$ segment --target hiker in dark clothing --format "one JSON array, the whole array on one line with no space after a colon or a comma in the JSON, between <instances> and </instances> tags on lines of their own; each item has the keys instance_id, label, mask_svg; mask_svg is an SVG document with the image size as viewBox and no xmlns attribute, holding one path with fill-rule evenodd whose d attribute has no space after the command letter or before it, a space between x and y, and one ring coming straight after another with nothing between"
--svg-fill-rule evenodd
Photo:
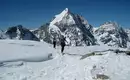
<instances>
[{"instance_id":1,"label":"hiker in dark clothing","mask_svg":"<svg viewBox=\"0 0 130 80\"><path fill-rule=\"evenodd\" d=\"M56 38L54 36L53 41L53 47L56 48Z\"/></svg>"},{"instance_id":2,"label":"hiker in dark clothing","mask_svg":"<svg viewBox=\"0 0 130 80\"><path fill-rule=\"evenodd\" d=\"M66 38L63 36L62 35L61 42L61 52L63 53L65 45L67 44L65 44Z\"/></svg>"}]
</instances>

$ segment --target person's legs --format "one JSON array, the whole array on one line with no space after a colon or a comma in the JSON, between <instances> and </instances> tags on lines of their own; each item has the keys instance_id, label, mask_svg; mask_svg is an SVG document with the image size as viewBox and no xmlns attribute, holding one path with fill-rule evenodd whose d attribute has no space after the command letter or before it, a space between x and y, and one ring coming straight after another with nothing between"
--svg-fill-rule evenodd
<instances>
[{"instance_id":1,"label":"person's legs","mask_svg":"<svg viewBox=\"0 0 130 80\"><path fill-rule=\"evenodd\" d=\"M54 45L54 48L56 48L56 42Z\"/></svg>"},{"instance_id":2,"label":"person's legs","mask_svg":"<svg viewBox=\"0 0 130 80\"><path fill-rule=\"evenodd\" d=\"M63 46L61 44L61 54L63 51Z\"/></svg>"},{"instance_id":3,"label":"person's legs","mask_svg":"<svg viewBox=\"0 0 130 80\"><path fill-rule=\"evenodd\" d=\"M54 42L53 45L54 49L56 46L56 42Z\"/></svg>"},{"instance_id":4,"label":"person's legs","mask_svg":"<svg viewBox=\"0 0 130 80\"><path fill-rule=\"evenodd\" d=\"M61 51L63 54L64 48L65 46L61 46Z\"/></svg>"}]
</instances>

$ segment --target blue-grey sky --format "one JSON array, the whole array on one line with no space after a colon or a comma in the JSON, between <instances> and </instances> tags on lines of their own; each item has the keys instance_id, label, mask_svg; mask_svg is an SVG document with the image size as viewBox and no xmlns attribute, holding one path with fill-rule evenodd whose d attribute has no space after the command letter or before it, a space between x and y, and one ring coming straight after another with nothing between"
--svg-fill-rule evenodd
<instances>
[{"instance_id":1,"label":"blue-grey sky","mask_svg":"<svg viewBox=\"0 0 130 80\"><path fill-rule=\"evenodd\" d=\"M20 24L21 24L25 27L30 28L37 28L41 26L43 24L50 21L54 15L58 14L59 13L66 8L69 8L71 12L82 15L85 19L87 19L90 24L96 27L102 24L107 21L115 21L117 22L124 27L129 28L130 26L130 0L0 0L0 29L5 29L8 27L14 26Z\"/></svg>"}]
</instances>

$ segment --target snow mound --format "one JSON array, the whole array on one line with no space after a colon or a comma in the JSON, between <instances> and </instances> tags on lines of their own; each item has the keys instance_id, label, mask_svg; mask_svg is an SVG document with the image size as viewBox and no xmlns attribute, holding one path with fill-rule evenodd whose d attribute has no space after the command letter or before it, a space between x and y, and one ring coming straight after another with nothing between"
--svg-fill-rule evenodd
<instances>
[{"instance_id":1,"label":"snow mound","mask_svg":"<svg viewBox=\"0 0 130 80\"><path fill-rule=\"evenodd\" d=\"M1 46L0 47L1 48L0 51L0 56L1 54L0 58L0 62L14 62L19 61L32 62L36 62L45 61L51 59L52 59L52 54L51 50L52 51L54 50L48 46L47 43L43 42L38 42L28 41L24 40L26 41L12 40L1 40L0 43ZM48 53L49 48L51 51L49 52Z\"/></svg>"}]
</instances>

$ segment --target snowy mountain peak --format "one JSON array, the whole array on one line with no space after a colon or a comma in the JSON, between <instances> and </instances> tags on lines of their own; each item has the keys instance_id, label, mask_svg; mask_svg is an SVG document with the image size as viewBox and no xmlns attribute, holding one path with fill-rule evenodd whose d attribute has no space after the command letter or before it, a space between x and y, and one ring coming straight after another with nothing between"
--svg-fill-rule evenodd
<instances>
[{"instance_id":1,"label":"snowy mountain peak","mask_svg":"<svg viewBox=\"0 0 130 80\"><path fill-rule=\"evenodd\" d=\"M39 40L32 32L25 28L21 25L19 25L12 27L8 28L7 32L6 30L6 35L8 35L10 39L14 39L23 40L30 40L39 41Z\"/></svg>"},{"instance_id":2,"label":"snowy mountain peak","mask_svg":"<svg viewBox=\"0 0 130 80\"><path fill-rule=\"evenodd\" d=\"M124 29L120 27L117 23L113 22L106 22L106 23L100 26L100 28L98 28L95 32L95 33L98 37L98 40L104 43L105 44L110 45L108 46L122 47L126 48L127 46L127 42L129 41L128 36Z\"/></svg>"},{"instance_id":3,"label":"snowy mountain peak","mask_svg":"<svg viewBox=\"0 0 130 80\"><path fill-rule=\"evenodd\" d=\"M64 10L68 12L70 10L68 8L64 8L66 9Z\"/></svg>"},{"instance_id":4,"label":"snowy mountain peak","mask_svg":"<svg viewBox=\"0 0 130 80\"><path fill-rule=\"evenodd\" d=\"M71 11L67 8L66 8L60 13L64 13L64 15L67 14L71 13L69 12Z\"/></svg>"},{"instance_id":5,"label":"snowy mountain peak","mask_svg":"<svg viewBox=\"0 0 130 80\"><path fill-rule=\"evenodd\" d=\"M39 37L45 41L51 43L52 43L53 36L54 37L58 38L57 39L57 44L61 43L60 42L60 40L59 42L60 38L62 35L65 36L68 41L68 45L76 46L89 45L93 45L97 44L95 43L96 41L92 33L92 28L93 28L92 26L88 24L87 20L86 20L81 16L77 14L72 14L74 13L70 12L68 8L67 8L63 10L60 14L56 15L53 19L49 24L50 25L46 25L46 29L45 27L42 31L40 28L37 32L36 30L38 37Z\"/></svg>"},{"instance_id":6,"label":"snowy mountain peak","mask_svg":"<svg viewBox=\"0 0 130 80\"><path fill-rule=\"evenodd\" d=\"M21 25L19 25L15 27L21 28L24 26Z\"/></svg>"},{"instance_id":7,"label":"snowy mountain peak","mask_svg":"<svg viewBox=\"0 0 130 80\"><path fill-rule=\"evenodd\" d=\"M115 22L105 22L104 24L99 27L101 28L109 31L110 30L114 30L119 28L119 25Z\"/></svg>"},{"instance_id":8,"label":"snowy mountain peak","mask_svg":"<svg viewBox=\"0 0 130 80\"><path fill-rule=\"evenodd\" d=\"M70 14L71 16L71 14L68 8L65 8L65 10L63 10L60 14L56 15L54 19L53 19L51 23L50 21L50 25L53 25L61 21L62 19L63 21L63 17L64 19L68 17L68 19L70 15L70 18L71 18Z\"/></svg>"}]
</instances>

